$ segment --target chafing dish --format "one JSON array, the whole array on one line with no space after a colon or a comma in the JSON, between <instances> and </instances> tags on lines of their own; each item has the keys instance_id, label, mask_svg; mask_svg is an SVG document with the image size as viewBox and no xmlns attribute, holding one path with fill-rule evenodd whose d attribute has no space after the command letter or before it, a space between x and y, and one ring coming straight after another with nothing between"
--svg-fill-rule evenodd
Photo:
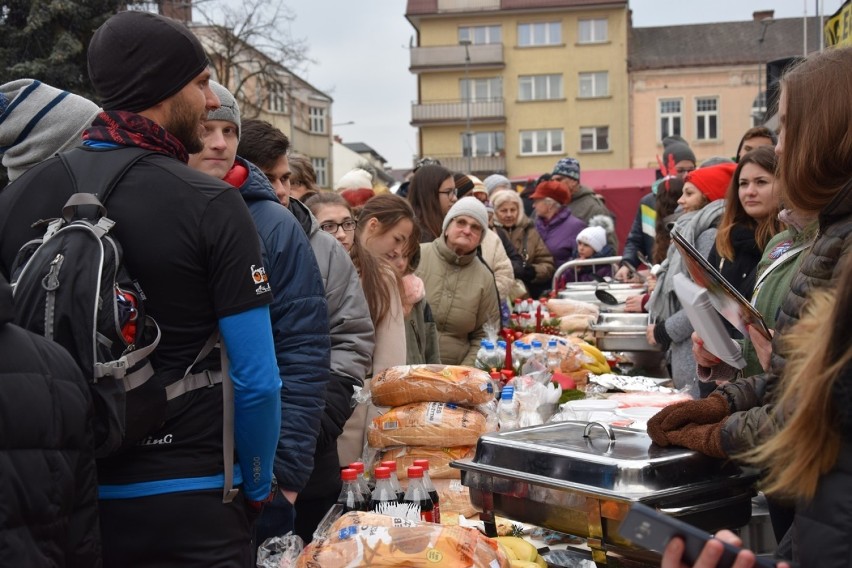
<instances>
[{"instance_id":1,"label":"chafing dish","mask_svg":"<svg viewBox=\"0 0 852 568\"><path fill-rule=\"evenodd\" d=\"M589 329L593 331L598 348L605 351L658 351L662 348L658 345L650 345L647 340L646 331L649 321L649 314L637 313L601 313L597 322L591 325Z\"/></svg>"},{"instance_id":2,"label":"chafing dish","mask_svg":"<svg viewBox=\"0 0 852 568\"><path fill-rule=\"evenodd\" d=\"M560 298L595 304L603 311L614 312L623 312L626 299L632 296L644 294L648 288L643 284L610 282L599 283L591 282L583 282L579 283L569 283L556 295ZM598 289L609 293L620 303L616 306L606 304L600 301L595 294Z\"/></svg>"},{"instance_id":3,"label":"chafing dish","mask_svg":"<svg viewBox=\"0 0 852 568\"><path fill-rule=\"evenodd\" d=\"M470 489L471 500L487 522L492 522L494 514L586 538L595 563L606 565L607 555L637 560L649 560L649 553L635 547L618 534L618 528L631 503L639 501L709 531L743 526L749 521L757 471L743 468L724 460L717 460L687 449L654 446L646 432L591 422L562 422L481 436L473 460L452 462L452 466L462 471L462 483Z\"/></svg>"}]
</instances>

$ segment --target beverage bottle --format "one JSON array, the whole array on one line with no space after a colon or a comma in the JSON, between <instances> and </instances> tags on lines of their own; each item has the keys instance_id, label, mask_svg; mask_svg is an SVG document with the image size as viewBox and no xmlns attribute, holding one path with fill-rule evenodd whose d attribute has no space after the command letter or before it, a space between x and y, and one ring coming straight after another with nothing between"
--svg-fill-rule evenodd
<instances>
[{"instance_id":1,"label":"beverage bottle","mask_svg":"<svg viewBox=\"0 0 852 568\"><path fill-rule=\"evenodd\" d=\"M408 487L404 496L403 503L417 505L419 508L420 520L428 522L436 522L434 514L434 503L432 498L426 489L423 482L423 468L416 466L410 466L407 470L409 481Z\"/></svg>"},{"instance_id":2,"label":"beverage bottle","mask_svg":"<svg viewBox=\"0 0 852 568\"><path fill-rule=\"evenodd\" d=\"M547 358L547 367L550 372L554 372L560 369L560 360L557 341L556 339L550 339L548 343L546 354Z\"/></svg>"},{"instance_id":3,"label":"beverage bottle","mask_svg":"<svg viewBox=\"0 0 852 568\"><path fill-rule=\"evenodd\" d=\"M514 307L513 312L516 314L520 314L522 310L523 304L522 305L523 300L520 298L516 298L514 301Z\"/></svg>"},{"instance_id":4,"label":"beverage bottle","mask_svg":"<svg viewBox=\"0 0 852 568\"><path fill-rule=\"evenodd\" d=\"M515 341L513 349L513 370L516 375L522 375L523 366L526 360L526 353L524 349L525 345L522 341Z\"/></svg>"},{"instance_id":5,"label":"beverage bottle","mask_svg":"<svg viewBox=\"0 0 852 568\"><path fill-rule=\"evenodd\" d=\"M491 369L489 365L490 364L489 357L488 346L492 345L492 352L493 350L493 346L487 339L482 339L480 343L480 347L477 353L475 361L475 367L490 373Z\"/></svg>"},{"instance_id":6,"label":"beverage bottle","mask_svg":"<svg viewBox=\"0 0 852 568\"><path fill-rule=\"evenodd\" d=\"M355 469L346 468L341 471L341 478L343 483L341 492L336 502L343 506L343 513L354 511L368 511L368 503L365 499L357 480L358 473Z\"/></svg>"},{"instance_id":7,"label":"beverage bottle","mask_svg":"<svg viewBox=\"0 0 852 568\"><path fill-rule=\"evenodd\" d=\"M501 398L498 407L498 422L500 431L512 430L518 428L519 413L513 398L514 390L514 386L505 386L501 393Z\"/></svg>"},{"instance_id":8,"label":"beverage bottle","mask_svg":"<svg viewBox=\"0 0 852 568\"><path fill-rule=\"evenodd\" d=\"M390 469L383 467L376 467L374 471L376 482L376 486L372 493L369 508L371 512L383 513L382 507L385 505L395 505L399 503L399 499L396 492L391 484L390 475Z\"/></svg>"},{"instance_id":9,"label":"beverage bottle","mask_svg":"<svg viewBox=\"0 0 852 568\"><path fill-rule=\"evenodd\" d=\"M525 313L529 314L531 318L535 313L535 303L534 299L530 298L529 297L526 301L526 306Z\"/></svg>"},{"instance_id":10,"label":"beverage bottle","mask_svg":"<svg viewBox=\"0 0 852 568\"><path fill-rule=\"evenodd\" d=\"M357 473L357 480L359 488L364 496L365 500L369 503L372 491L369 485L369 483L364 474L365 470L365 466L363 462L352 462L348 467L355 470Z\"/></svg>"},{"instance_id":11,"label":"beverage bottle","mask_svg":"<svg viewBox=\"0 0 852 568\"><path fill-rule=\"evenodd\" d=\"M506 355L506 341L501 339L497 341L495 350L496 354L497 366L494 367L495 370L500 371L504 368Z\"/></svg>"},{"instance_id":12,"label":"beverage bottle","mask_svg":"<svg viewBox=\"0 0 852 568\"><path fill-rule=\"evenodd\" d=\"M401 502L404 496L404 492L398 478L397 471L397 465L396 461L390 460L386 461L382 461L380 465L389 469L390 471L390 476L391 484L398 496L398 501Z\"/></svg>"},{"instance_id":13,"label":"beverage bottle","mask_svg":"<svg viewBox=\"0 0 852 568\"><path fill-rule=\"evenodd\" d=\"M434 508L433 507L434 522L440 523L440 511L439 496L429 474L429 461L426 459L416 459L413 463L414 466L422 467L423 473L423 483L433 502Z\"/></svg>"},{"instance_id":14,"label":"beverage bottle","mask_svg":"<svg viewBox=\"0 0 852 568\"><path fill-rule=\"evenodd\" d=\"M526 370L527 364L532 358L533 354L532 347L530 344L523 344L523 359L521 364L519 368L520 370L519 374L523 374L527 372Z\"/></svg>"},{"instance_id":15,"label":"beverage bottle","mask_svg":"<svg viewBox=\"0 0 852 568\"><path fill-rule=\"evenodd\" d=\"M540 362L542 366L546 366L546 359L543 348L542 342L538 340L534 340L532 343L532 357Z\"/></svg>"}]
</instances>

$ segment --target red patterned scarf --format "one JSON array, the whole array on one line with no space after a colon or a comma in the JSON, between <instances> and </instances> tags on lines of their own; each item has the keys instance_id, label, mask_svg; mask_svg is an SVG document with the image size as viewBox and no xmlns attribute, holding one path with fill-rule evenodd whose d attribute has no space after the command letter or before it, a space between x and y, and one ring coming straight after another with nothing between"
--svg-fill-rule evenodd
<instances>
[{"instance_id":1,"label":"red patterned scarf","mask_svg":"<svg viewBox=\"0 0 852 568\"><path fill-rule=\"evenodd\" d=\"M121 145L139 147L167 155L186 163L188 159L188 154L183 144L161 126L139 114L125 111L103 111L97 115L91 126L83 134L84 140L110 142Z\"/></svg>"}]
</instances>

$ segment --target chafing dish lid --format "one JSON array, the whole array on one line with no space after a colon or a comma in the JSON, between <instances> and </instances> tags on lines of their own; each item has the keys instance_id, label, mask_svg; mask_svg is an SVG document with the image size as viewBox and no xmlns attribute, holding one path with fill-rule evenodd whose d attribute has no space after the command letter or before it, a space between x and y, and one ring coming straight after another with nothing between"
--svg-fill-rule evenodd
<instances>
[{"instance_id":1,"label":"chafing dish lid","mask_svg":"<svg viewBox=\"0 0 852 568\"><path fill-rule=\"evenodd\" d=\"M714 484L729 484L733 481L750 482L754 479L754 471L741 469L730 461L714 459L688 449L676 447L661 447L653 444L646 432L628 428L612 427L615 441L611 441L604 428L592 428L587 438L583 436L587 423L571 421L484 435L479 440L473 463L484 467L476 470L482 473L490 469L509 472L509 477L534 481L526 476L550 478L559 485L622 498L639 499L657 494L688 491ZM463 462L457 466L465 470Z\"/></svg>"}]
</instances>

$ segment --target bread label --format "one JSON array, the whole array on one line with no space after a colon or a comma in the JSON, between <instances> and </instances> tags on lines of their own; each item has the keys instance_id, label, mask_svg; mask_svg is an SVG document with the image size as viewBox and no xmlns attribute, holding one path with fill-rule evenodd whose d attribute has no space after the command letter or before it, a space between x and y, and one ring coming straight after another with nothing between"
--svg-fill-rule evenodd
<instances>
[{"instance_id":1,"label":"bread label","mask_svg":"<svg viewBox=\"0 0 852 568\"><path fill-rule=\"evenodd\" d=\"M394 420L395 421L385 421L381 423L382 430L394 430L398 429L399 425L398 421Z\"/></svg>"},{"instance_id":2,"label":"bread label","mask_svg":"<svg viewBox=\"0 0 852 568\"><path fill-rule=\"evenodd\" d=\"M432 548L427 551L426 558L430 563L440 563L443 559L443 555L440 550Z\"/></svg>"},{"instance_id":3,"label":"bread label","mask_svg":"<svg viewBox=\"0 0 852 568\"><path fill-rule=\"evenodd\" d=\"M427 408L426 415L426 423L438 425L442 423L443 419L443 415L444 403L429 403Z\"/></svg>"}]
</instances>

